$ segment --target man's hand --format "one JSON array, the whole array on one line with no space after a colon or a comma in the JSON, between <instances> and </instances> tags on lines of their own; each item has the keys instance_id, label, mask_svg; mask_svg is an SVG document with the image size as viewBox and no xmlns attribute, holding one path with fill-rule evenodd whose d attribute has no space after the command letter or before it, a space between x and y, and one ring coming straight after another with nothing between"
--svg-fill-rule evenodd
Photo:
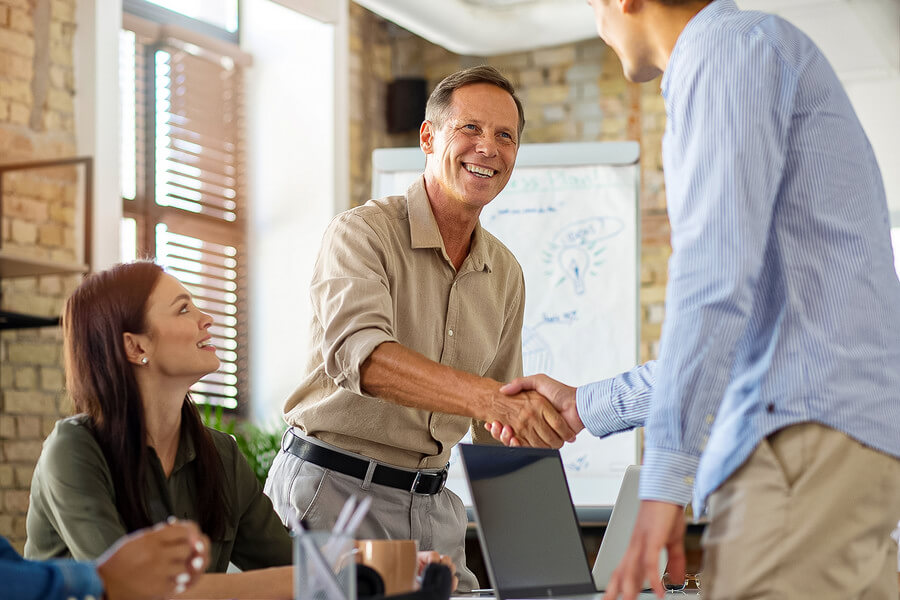
<instances>
[{"instance_id":1,"label":"man's hand","mask_svg":"<svg viewBox=\"0 0 900 600\"><path fill-rule=\"evenodd\" d=\"M491 412L492 418L485 426L494 435L489 423L501 423L510 427L519 445L542 447L560 448L566 441L570 442L574 441L576 433L566 420L543 394L527 389L517 392L502 391L509 386L504 386L494 399Z\"/></svg>"},{"instance_id":2,"label":"man's hand","mask_svg":"<svg viewBox=\"0 0 900 600\"><path fill-rule=\"evenodd\" d=\"M502 384L495 380L458 370L436 362L395 342L384 342L375 348L360 368L361 387L366 394L408 407L469 417L487 422L496 421L509 424L523 443L528 445L559 448L566 441L574 439L575 434L549 402L537 392L529 391L509 395L499 392Z\"/></svg>"},{"instance_id":3,"label":"man's hand","mask_svg":"<svg viewBox=\"0 0 900 600\"><path fill-rule=\"evenodd\" d=\"M522 444L538 447L561 447L564 442L574 440L576 434L545 397L534 391L526 390L512 394L500 393L501 384L492 379L457 370L433 361L395 342L384 342L375 348L360 368L361 387L366 394L412 408L461 415L488 422L497 421L511 426Z\"/></svg>"},{"instance_id":4,"label":"man's hand","mask_svg":"<svg viewBox=\"0 0 900 600\"><path fill-rule=\"evenodd\" d=\"M427 565L431 563L437 563L447 566L450 570L453 577L451 590L455 590L458 585L458 578L456 574L456 566L449 556L440 554L435 551L422 551L417 553L417 576L422 576Z\"/></svg>"},{"instance_id":5,"label":"man's hand","mask_svg":"<svg viewBox=\"0 0 900 600\"><path fill-rule=\"evenodd\" d=\"M122 538L97 560L97 571L104 584L106 600L155 600L168 597L189 587L196 578L204 572L209 560L209 540L194 523L182 521L159 524L151 529L140 530Z\"/></svg>"},{"instance_id":6,"label":"man's hand","mask_svg":"<svg viewBox=\"0 0 900 600\"><path fill-rule=\"evenodd\" d=\"M684 582L685 570L684 535L685 529L684 507L665 502L642 500L640 506L636 523L628 548L623 559L612 575L603 600L617 600L621 597L625 600L635 600L640 593L644 581L650 581L653 590L659 598L663 598L665 591L659 576L658 568L660 551L664 546L668 553L668 572L674 583Z\"/></svg>"},{"instance_id":7,"label":"man's hand","mask_svg":"<svg viewBox=\"0 0 900 600\"><path fill-rule=\"evenodd\" d=\"M583 430L584 426L577 411L576 400L576 388L566 385L543 374L519 378L501 387L500 391L505 394L512 395L518 394L524 391L535 391L547 399L563 418L571 430L576 434ZM516 446L527 445L516 434L516 430L510 424L499 421L485 423L485 428L491 433L493 437L508 446ZM573 441L571 438L565 441Z\"/></svg>"}]
</instances>

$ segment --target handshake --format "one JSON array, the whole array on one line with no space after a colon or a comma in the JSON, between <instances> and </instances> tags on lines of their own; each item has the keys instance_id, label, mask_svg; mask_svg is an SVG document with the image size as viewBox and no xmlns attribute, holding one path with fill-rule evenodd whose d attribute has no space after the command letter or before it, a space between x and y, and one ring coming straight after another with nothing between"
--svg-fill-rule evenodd
<instances>
[{"instance_id":1,"label":"handshake","mask_svg":"<svg viewBox=\"0 0 900 600\"><path fill-rule=\"evenodd\" d=\"M519 378L500 387L492 398L488 419L485 420L485 428L496 439L508 446L525 446L559 448L566 442L572 442L584 426L577 412L576 399L576 389L542 374Z\"/></svg>"}]
</instances>

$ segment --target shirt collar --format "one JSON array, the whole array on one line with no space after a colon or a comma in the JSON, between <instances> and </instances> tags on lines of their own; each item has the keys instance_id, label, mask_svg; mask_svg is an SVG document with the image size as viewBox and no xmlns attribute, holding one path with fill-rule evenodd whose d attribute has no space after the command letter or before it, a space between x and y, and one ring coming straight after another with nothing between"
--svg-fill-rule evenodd
<instances>
[{"instance_id":1,"label":"shirt collar","mask_svg":"<svg viewBox=\"0 0 900 600\"><path fill-rule=\"evenodd\" d=\"M411 245L412 249L423 248L439 248L446 261L448 259L441 235L430 203L425 189L424 176L416 179L409 187L406 193L410 232ZM462 266L468 265L471 269L476 271L491 270L484 230L479 222L475 225L468 257Z\"/></svg>"},{"instance_id":2,"label":"shirt collar","mask_svg":"<svg viewBox=\"0 0 900 600\"><path fill-rule=\"evenodd\" d=\"M738 7L734 0L713 0L693 17L687 24L677 39L669 58L668 64L661 80L661 92L664 98L668 93L669 77L672 70L671 66L676 60L685 41L691 37L695 31L703 30L706 25L719 19L726 14L739 11Z\"/></svg>"},{"instance_id":3,"label":"shirt collar","mask_svg":"<svg viewBox=\"0 0 900 600\"><path fill-rule=\"evenodd\" d=\"M172 471L170 475L171 476L178 472L183 467L196 459L197 455L194 440L182 421L179 443L174 462ZM158 463L160 459L152 446L148 446L148 450L152 451Z\"/></svg>"},{"instance_id":4,"label":"shirt collar","mask_svg":"<svg viewBox=\"0 0 900 600\"><path fill-rule=\"evenodd\" d=\"M438 248L443 249L443 241L426 192L424 182L424 175L412 183L406 192L411 241L412 248Z\"/></svg>"}]
</instances>

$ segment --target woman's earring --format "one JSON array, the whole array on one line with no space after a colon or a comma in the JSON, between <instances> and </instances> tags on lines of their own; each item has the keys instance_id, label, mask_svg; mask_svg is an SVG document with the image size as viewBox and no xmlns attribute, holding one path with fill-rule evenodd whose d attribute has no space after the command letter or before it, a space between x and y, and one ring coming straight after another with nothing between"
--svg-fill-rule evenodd
<instances>
[{"instance_id":1,"label":"woman's earring","mask_svg":"<svg viewBox=\"0 0 900 600\"><path fill-rule=\"evenodd\" d=\"M149 361L148 357L144 356L140 359L141 364L145 366L149 363Z\"/></svg>"}]
</instances>

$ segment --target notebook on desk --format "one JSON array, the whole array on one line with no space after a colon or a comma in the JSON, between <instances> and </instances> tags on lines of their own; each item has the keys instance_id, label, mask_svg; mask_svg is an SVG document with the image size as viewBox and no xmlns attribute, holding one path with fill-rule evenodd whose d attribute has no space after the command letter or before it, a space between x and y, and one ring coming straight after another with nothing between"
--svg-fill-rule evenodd
<instances>
[{"instance_id":1,"label":"notebook on desk","mask_svg":"<svg viewBox=\"0 0 900 600\"><path fill-rule=\"evenodd\" d=\"M502 600L601 596L596 591L605 589L612 571L624 556L636 519L638 507L639 466L631 466L627 469L592 572L589 568L560 455L554 450L474 445L460 445L461 457L472 498L480 542L489 576L497 597ZM665 566L665 556L660 561L660 576Z\"/></svg>"}]
</instances>

